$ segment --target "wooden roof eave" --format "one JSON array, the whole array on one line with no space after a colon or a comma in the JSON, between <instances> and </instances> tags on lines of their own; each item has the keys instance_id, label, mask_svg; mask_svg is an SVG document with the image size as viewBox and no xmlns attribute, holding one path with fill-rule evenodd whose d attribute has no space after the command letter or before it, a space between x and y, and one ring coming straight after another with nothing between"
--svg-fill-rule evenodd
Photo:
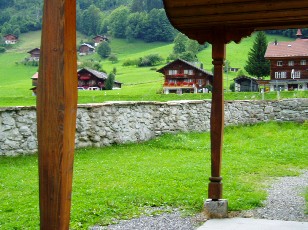
<instances>
[{"instance_id":1,"label":"wooden roof eave","mask_svg":"<svg viewBox=\"0 0 308 230\"><path fill-rule=\"evenodd\" d=\"M273 29L274 24L276 29L287 28L308 27L308 1L302 0L293 1L285 0L277 1L271 0L265 1L261 0L257 1L247 0L235 0L207 1L199 0L181 1L163 0L167 15L173 26L185 34L189 37L197 40L201 43L207 42L212 43L217 38L212 31L218 30L223 31L225 44L231 41L239 42L241 38L249 35L255 30L260 30Z\"/></svg>"}]
</instances>

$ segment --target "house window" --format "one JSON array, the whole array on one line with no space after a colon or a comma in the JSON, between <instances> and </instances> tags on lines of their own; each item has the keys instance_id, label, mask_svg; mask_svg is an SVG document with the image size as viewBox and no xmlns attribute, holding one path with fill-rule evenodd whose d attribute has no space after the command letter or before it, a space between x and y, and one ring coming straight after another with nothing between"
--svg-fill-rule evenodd
<instances>
[{"instance_id":1,"label":"house window","mask_svg":"<svg viewBox=\"0 0 308 230\"><path fill-rule=\"evenodd\" d=\"M275 79L285 79L286 77L286 72L275 72Z\"/></svg>"},{"instance_id":2,"label":"house window","mask_svg":"<svg viewBox=\"0 0 308 230\"><path fill-rule=\"evenodd\" d=\"M301 72L300 71L296 71L292 70L291 74L291 78L293 79L298 78L300 78L301 74Z\"/></svg>"},{"instance_id":3,"label":"house window","mask_svg":"<svg viewBox=\"0 0 308 230\"><path fill-rule=\"evenodd\" d=\"M290 66L294 66L294 61L288 61L288 65Z\"/></svg>"},{"instance_id":4,"label":"house window","mask_svg":"<svg viewBox=\"0 0 308 230\"><path fill-rule=\"evenodd\" d=\"M283 66L283 62L281 61L277 61L277 66Z\"/></svg>"},{"instance_id":5,"label":"house window","mask_svg":"<svg viewBox=\"0 0 308 230\"><path fill-rule=\"evenodd\" d=\"M187 82L193 82L193 79L188 79Z\"/></svg>"},{"instance_id":6,"label":"house window","mask_svg":"<svg viewBox=\"0 0 308 230\"><path fill-rule=\"evenodd\" d=\"M170 78L169 83L174 83L172 84L176 83L176 80L172 79L171 79Z\"/></svg>"},{"instance_id":7,"label":"house window","mask_svg":"<svg viewBox=\"0 0 308 230\"><path fill-rule=\"evenodd\" d=\"M198 79L198 85L203 85L203 79Z\"/></svg>"},{"instance_id":8,"label":"house window","mask_svg":"<svg viewBox=\"0 0 308 230\"><path fill-rule=\"evenodd\" d=\"M189 75L193 75L193 70L184 70L184 74Z\"/></svg>"},{"instance_id":9,"label":"house window","mask_svg":"<svg viewBox=\"0 0 308 230\"><path fill-rule=\"evenodd\" d=\"M291 78L293 79L302 77L301 76L301 72L299 71L295 71L293 68L291 72Z\"/></svg>"},{"instance_id":10,"label":"house window","mask_svg":"<svg viewBox=\"0 0 308 230\"><path fill-rule=\"evenodd\" d=\"M177 70L169 70L169 75L175 75L179 72Z\"/></svg>"},{"instance_id":11,"label":"house window","mask_svg":"<svg viewBox=\"0 0 308 230\"><path fill-rule=\"evenodd\" d=\"M300 65L306 65L306 60L301 60L300 63Z\"/></svg>"}]
</instances>

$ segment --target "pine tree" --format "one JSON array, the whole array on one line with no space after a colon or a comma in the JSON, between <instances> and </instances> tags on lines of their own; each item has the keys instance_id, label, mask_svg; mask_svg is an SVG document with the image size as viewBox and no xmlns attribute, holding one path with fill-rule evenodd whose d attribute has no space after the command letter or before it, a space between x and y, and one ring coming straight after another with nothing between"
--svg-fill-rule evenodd
<instances>
[{"instance_id":1,"label":"pine tree","mask_svg":"<svg viewBox=\"0 0 308 230\"><path fill-rule=\"evenodd\" d=\"M105 82L105 89L108 90L112 90L114 83L115 79L115 75L112 73L110 73L107 78Z\"/></svg>"},{"instance_id":2,"label":"pine tree","mask_svg":"<svg viewBox=\"0 0 308 230\"><path fill-rule=\"evenodd\" d=\"M259 79L269 75L270 73L270 61L266 60L264 56L267 48L267 40L264 32L258 32L254 42L253 46L248 54L248 59L244 68L249 74L258 78Z\"/></svg>"}]
</instances>

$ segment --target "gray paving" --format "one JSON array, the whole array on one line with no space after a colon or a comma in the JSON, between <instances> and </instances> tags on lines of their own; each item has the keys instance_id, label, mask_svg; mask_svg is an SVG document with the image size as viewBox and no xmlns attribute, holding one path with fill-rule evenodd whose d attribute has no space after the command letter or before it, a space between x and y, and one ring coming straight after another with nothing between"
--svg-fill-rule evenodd
<instances>
[{"instance_id":1,"label":"gray paving","mask_svg":"<svg viewBox=\"0 0 308 230\"><path fill-rule=\"evenodd\" d=\"M279 220L254 219L252 218L229 218L225 219L212 219L205 222L201 227L197 228L197 230L308 230L308 222L283 221Z\"/></svg>"}]
</instances>

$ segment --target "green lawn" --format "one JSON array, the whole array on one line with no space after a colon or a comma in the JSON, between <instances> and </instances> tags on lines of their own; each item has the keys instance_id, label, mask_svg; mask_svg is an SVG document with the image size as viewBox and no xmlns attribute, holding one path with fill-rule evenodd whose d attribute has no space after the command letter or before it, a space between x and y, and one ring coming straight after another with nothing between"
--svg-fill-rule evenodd
<instances>
[{"instance_id":1,"label":"green lawn","mask_svg":"<svg viewBox=\"0 0 308 230\"><path fill-rule=\"evenodd\" d=\"M201 211L204 201L207 197L208 178L210 174L210 138L209 133L181 133L174 135L166 135L144 143L119 145L103 148L80 149L76 151L74 170L71 222L71 229L87 229L95 224L107 224L116 219L128 219L138 216L143 213L145 207L178 207L189 213L197 213ZM265 188L277 177L298 175L302 169L308 169L307 146L308 124L286 123L268 123L251 126L229 127L225 128L225 137L223 155L222 173L224 186L224 198L228 199L230 210L243 210L258 207L266 197ZM38 187L37 156L24 156L22 157L0 157L0 185L1 189L0 198L0 229L38 229L39 220L38 209Z\"/></svg>"}]
</instances>

